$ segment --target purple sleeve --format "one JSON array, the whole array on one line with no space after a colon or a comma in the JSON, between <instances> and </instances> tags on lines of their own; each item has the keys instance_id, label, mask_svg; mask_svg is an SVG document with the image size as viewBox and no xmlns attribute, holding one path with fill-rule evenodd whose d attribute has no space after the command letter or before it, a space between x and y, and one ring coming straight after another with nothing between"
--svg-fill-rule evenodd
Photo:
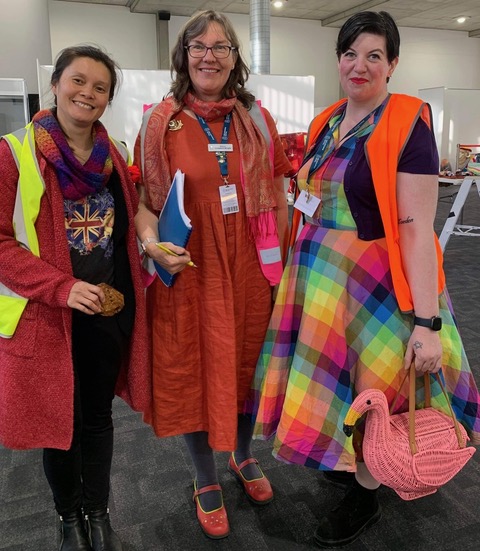
<instances>
[{"instance_id":1,"label":"purple sleeve","mask_svg":"<svg viewBox=\"0 0 480 551\"><path fill-rule=\"evenodd\" d=\"M423 120L419 118L407 143L400 158L397 171L412 174L431 174L438 175L439 169L439 158L434 135L432 131Z\"/></svg>"}]
</instances>

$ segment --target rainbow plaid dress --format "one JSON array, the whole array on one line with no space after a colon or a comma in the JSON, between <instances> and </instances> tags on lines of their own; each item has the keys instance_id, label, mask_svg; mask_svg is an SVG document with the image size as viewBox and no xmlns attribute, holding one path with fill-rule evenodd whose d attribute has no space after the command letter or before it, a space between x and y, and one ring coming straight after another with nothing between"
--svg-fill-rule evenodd
<instances>
[{"instance_id":1,"label":"rainbow plaid dress","mask_svg":"<svg viewBox=\"0 0 480 551\"><path fill-rule=\"evenodd\" d=\"M398 390L404 373L402 364L407 343L413 328L413 315L400 312L394 294L385 238L368 241L357 238L356 226L343 189L343 175L354 150L356 138L372 131L374 121L371 115L336 149L330 149L326 154L328 158L310 180L310 187L322 199L319 217L304 226L284 273L254 379L252 401L247 407L256 418L254 437L262 440L274 436L273 455L279 460L323 470L355 470L355 453L352 442L343 432L343 420L355 396L364 389L377 388L384 391L391 405ZM445 291L438 299L442 320L443 374L455 413L467 430L473 443L480 443L480 399L454 319L448 295ZM432 406L447 412L447 406L439 385L432 379ZM400 394L394 413L408 410L408 383ZM310 161L299 172L299 186L304 189ZM417 380L420 403L423 397L423 377Z\"/></svg>"}]
</instances>

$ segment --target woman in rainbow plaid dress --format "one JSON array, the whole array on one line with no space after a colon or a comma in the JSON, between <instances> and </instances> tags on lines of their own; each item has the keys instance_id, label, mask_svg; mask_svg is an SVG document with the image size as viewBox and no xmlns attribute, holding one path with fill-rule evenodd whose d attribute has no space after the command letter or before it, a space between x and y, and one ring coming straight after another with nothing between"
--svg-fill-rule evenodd
<instances>
[{"instance_id":1,"label":"woman in rainbow plaid dress","mask_svg":"<svg viewBox=\"0 0 480 551\"><path fill-rule=\"evenodd\" d=\"M435 373L441 368L455 412L474 444L480 442L479 396L454 319L445 285L441 252L433 228L437 202L438 155L432 130L430 107L417 98L388 92L387 84L398 62L400 38L397 26L388 13L360 12L351 17L340 30L336 48L340 81L346 97L316 117L309 128L305 157L297 178L299 194L295 205L307 221L298 237L280 285L276 303L256 372L251 407L256 418L255 437L265 439L275 435L273 455L280 460L321 470L351 473L351 484L341 504L321 519L314 541L321 547L337 547L350 543L382 516L377 494L378 484L361 460L361 433L352 441L343 434L343 419L357 393L372 387L384 391L390 404L399 389L404 371L414 359L417 371ZM446 404L436 382L432 387L432 405L446 411ZM407 389L403 389L394 413L407 410Z\"/></svg>"}]
</instances>

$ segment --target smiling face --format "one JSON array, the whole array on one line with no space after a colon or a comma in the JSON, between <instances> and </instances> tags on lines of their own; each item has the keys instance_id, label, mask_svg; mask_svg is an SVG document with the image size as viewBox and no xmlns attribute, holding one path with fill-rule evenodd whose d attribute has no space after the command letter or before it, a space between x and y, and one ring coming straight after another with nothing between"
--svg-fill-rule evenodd
<instances>
[{"instance_id":1,"label":"smiling face","mask_svg":"<svg viewBox=\"0 0 480 551\"><path fill-rule=\"evenodd\" d=\"M109 96L111 85L111 76L109 70L102 62L96 61L88 57L77 57L65 68L58 81L51 88L56 97L57 117L61 126L68 136L69 129L80 128L91 128L92 124L102 116L109 102Z\"/></svg>"},{"instance_id":2,"label":"smiling face","mask_svg":"<svg viewBox=\"0 0 480 551\"><path fill-rule=\"evenodd\" d=\"M398 62L398 57L390 63L387 57L385 37L368 33L361 33L345 52L341 54L338 64L340 83L345 93L351 101L367 104L376 104L387 95L387 77L391 76Z\"/></svg>"},{"instance_id":3,"label":"smiling face","mask_svg":"<svg viewBox=\"0 0 480 551\"><path fill-rule=\"evenodd\" d=\"M235 64L237 54L232 51L227 58L219 59L215 58L211 50L207 50L207 52L203 58L192 58L188 53L188 69L189 75L195 95L200 99L204 101L218 101L222 96L222 91L228 81L231 71ZM216 45L224 45L231 46L230 42L227 38L223 29L218 23L212 21L209 25L205 33L191 40L188 45L199 44L209 47Z\"/></svg>"}]
</instances>

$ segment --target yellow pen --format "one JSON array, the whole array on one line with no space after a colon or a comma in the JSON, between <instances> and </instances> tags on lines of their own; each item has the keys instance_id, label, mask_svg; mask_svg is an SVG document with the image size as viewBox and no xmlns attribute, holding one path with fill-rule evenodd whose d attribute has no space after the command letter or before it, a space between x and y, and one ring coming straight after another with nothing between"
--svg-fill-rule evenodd
<instances>
[{"instance_id":1,"label":"yellow pen","mask_svg":"<svg viewBox=\"0 0 480 551\"><path fill-rule=\"evenodd\" d=\"M173 256L181 256L160 243L156 243L156 246L166 253ZM186 264L189 266L194 267L196 268L197 266L192 262L194 261L190 261Z\"/></svg>"}]
</instances>

